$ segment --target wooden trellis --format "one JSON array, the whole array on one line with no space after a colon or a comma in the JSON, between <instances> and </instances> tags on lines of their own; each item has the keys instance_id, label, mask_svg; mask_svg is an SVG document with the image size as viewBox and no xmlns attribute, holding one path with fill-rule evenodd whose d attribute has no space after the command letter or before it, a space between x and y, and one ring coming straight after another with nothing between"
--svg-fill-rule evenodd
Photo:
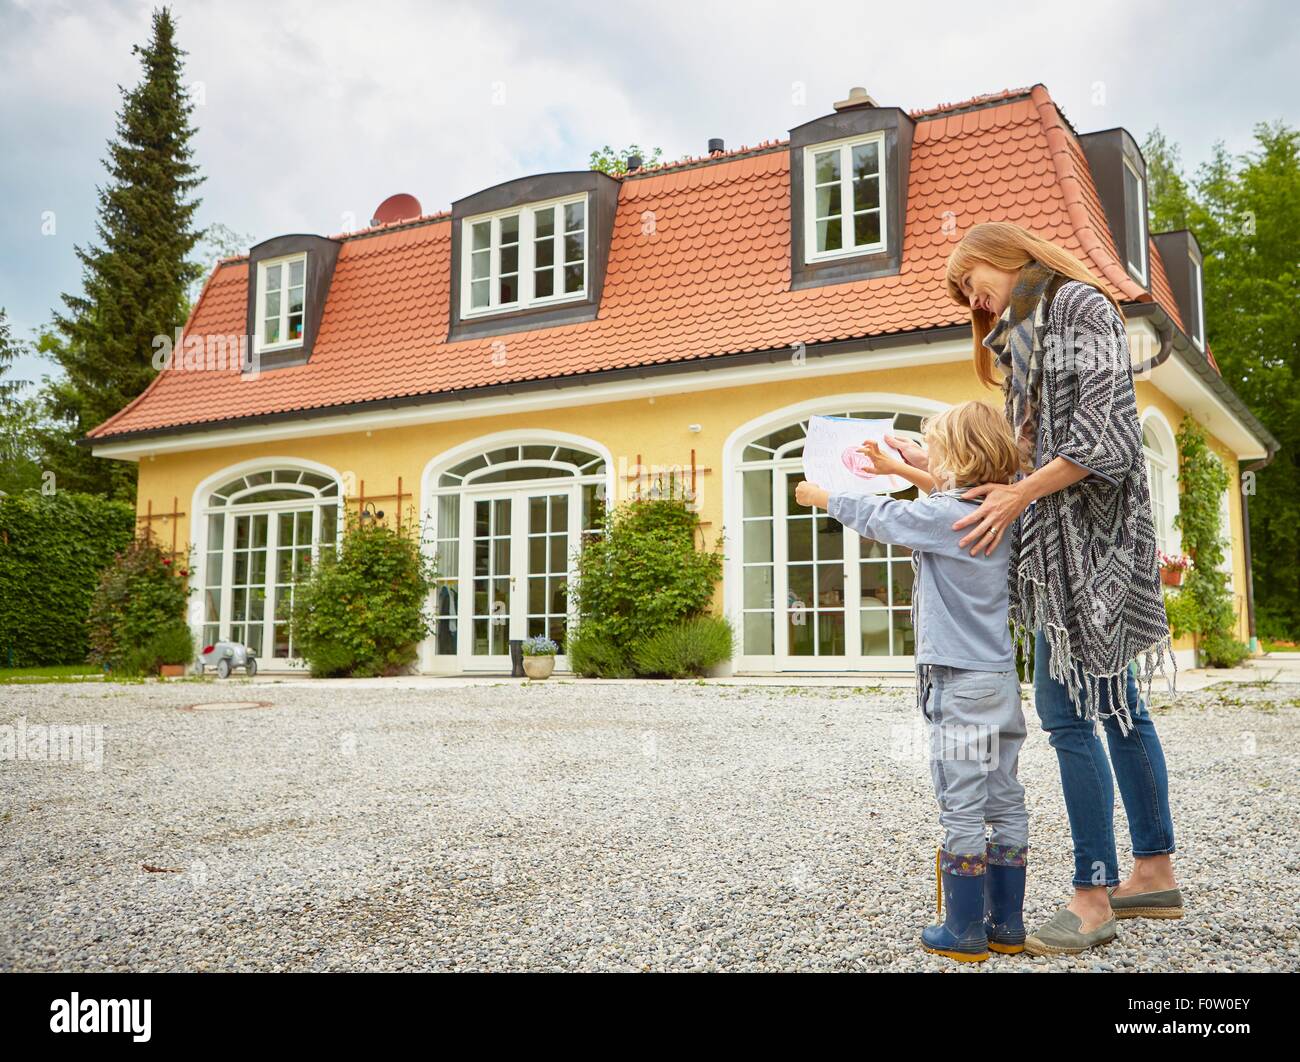
<instances>
[{"instance_id":1,"label":"wooden trellis","mask_svg":"<svg viewBox=\"0 0 1300 1062\"><path fill-rule=\"evenodd\" d=\"M658 483L663 494L665 474L669 476L668 486L671 487L672 477L677 468L661 469L657 472L649 472L642 464L642 455L638 452L633 468L622 475L622 479L630 482L634 481L633 496L639 501L642 497L642 482L648 480L651 485ZM696 449L692 448L690 452L689 477L690 488L689 499L693 503L698 497L698 477L713 472L709 467L700 467L697 463ZM697 529L701 535L702 545L706 540L703 536L704 529L711 526L711 521L700 520Z\"/></svg>"},{"instance_id":2,"label":"wooden trellis","mask_svg":"<svg viewBox=\"0 0 1300 1062\"><path fill-rule=\"evenodd\" d=\"M665 475L671 477L676 471L676 467L660 469L656 472L648 470L642 463L642 455L638 453L634 464L630 470L621 476L625 481L634 482L633 495L639 501L642 497L642 483L647 481L650 485L659 484L661 493L665 490ZM696 451L693 447L690 453L689 476L689 500L694 500L698 495L698 477L712 472L711 468L698 466ZM701 520L701 526L708 526L710 522ZM668 487L672 481L670 477Z\"/></svg>"},{"instance_id":3,"label":"wooden trellis","mask_svg":"<svg viewBox=\"0 0 1300 1062\"><path fill-rule=\"evenodd\" d=\"M144 525L141 529L147 537L154 537L154 522L160 520L166 523L171 521L171 548L170 555L174 559L182 554L178 547L178 537L179 519L186 516L186 513L178 510L178 498L174 496L171 512L165 513L154 513L152 499L148 500L145 514L137 516L137 523Z\"/></svg>"},{"instance_id":4,"label":"wooden trellis","mask_svg":"<svg viewBox=\"0 0 1300 1062\"><path fill-rule=\"evenodd\" d=\"M359 480L358 494L345 500L350 504L355 501L359 520L365 517L365 504L392 501L396 503L396 527L400 533L402 525L402 505L403 499L413 499L413 493L403 491L403 479L400 475L397 480L397 490L395 494L372 495L366 495L365 480Z\"/></svg>"}]
</instances>

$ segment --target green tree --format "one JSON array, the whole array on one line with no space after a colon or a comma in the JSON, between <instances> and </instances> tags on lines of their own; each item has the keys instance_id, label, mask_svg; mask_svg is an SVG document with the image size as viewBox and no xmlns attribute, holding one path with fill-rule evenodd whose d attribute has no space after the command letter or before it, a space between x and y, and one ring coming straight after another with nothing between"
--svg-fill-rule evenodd
<instances>
[{"instance_id":1,"label":"green tree","mask_svg":"<svg viewBox=\"0 0 1300 1062\"><path fill-rule=\"evenodd\" d=\"M660 162L662 155L662 149L656 147L649 153L634 144L620 150L616 150L607 145L600 149L592 152L590 156L590 169L597 170L613 176L618 176L628 172L627 160L633 156L641 157L643 166L653 166Z\"/></svg>"},{"instance_id":2,"label":"green tree","mask_svg":"<svg viewBox=\"0 0 1300 1062\"><path fill-rule=\"evenodd\" d=\"M20 353L21 345L13 339L5 308L0 305L0 410L6 411L15 400L24 382L8 378L14 361Z\"/></svg>"},{"instance_id":3,"label":"green tree","mask_svg":"<svg viewBox=\"0 0 1300 1062\"><path fill-rule=\"evenodd\" d=\"M1189 228L1194 203L1190 190L1181 170L1181 152L1178 146L1168 140L1158 126L1146 138L1142 150L1146 162L1151 231L1161 232Z\"/></svg>"},{"instance_id":4,"label":"green tree","mask_svg":"<svg viewBox=\"0 0 1300 1062\"><path fill-rule=\"evenodd\" d=\"M135 467L129 463L95 460L73 442L113 414L142 392L154 375L154 336L170 335L185 319L187 289L201 269L189 258L202 234L193 227L198 201L191 194L203 180L192 160L192 106L182 80L183 52L176 43L174 22L167 7L154 11L150 43L132 48L142 66L141 82L125 94L105 163L110 179L98 192L97 244L76 250L83 267L82 293L63 296L65 311L55 314L55 327L37 345L63 368L63 377L47 382L45 400L55 427L44 435L45 463L56 473L58 486L129 498L134 491Z\"/></svg>"},{"instance_id":5,"label":"green tree","mask_svg":"<svg viewBox=\"0 0 1300 1062\"><path fill-rule=\"evenodd\" d=\"M1235 157L1217 144L1210 160L1200 167L1184 202L1182 192L1188 185L1167 177L1152 183L1151 216L1169 225L1184 216L1204 252L1204 297L1207 340L1225 379L1282 444L1273 462L1241 483L1249 498L1257 630L1264 635L1293 636L1300 632L1300 498L1293 486L1300 474L1300 313L1300 132L1278 123L1256 125L1254 149ZM1161 157L1177 169L1176 150Z\"/></svg>"}]
</instances>

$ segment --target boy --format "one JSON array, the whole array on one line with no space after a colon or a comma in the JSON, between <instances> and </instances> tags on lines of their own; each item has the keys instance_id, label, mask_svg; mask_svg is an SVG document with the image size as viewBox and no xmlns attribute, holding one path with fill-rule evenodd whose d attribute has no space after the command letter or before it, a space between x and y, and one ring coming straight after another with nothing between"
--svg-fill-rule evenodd
<instances>
[{"instance_id":1,"label":"boy","mask_svg":"<svg viewBox=\"0 0 1300 1062\"><path fill-rule=\"evenodd\" d=\"M1026 732L1008 622L1008 534L989 555L960 548L953 524L979 503L960 497L972 486L1013 480L1021 460L1004 415L987 403L971 400L928 420L925 429L929 472L887 457L870 441L862 449L878 474L900 475L926 493L913 502L882 495L833 494L805 480L795 489L798 503L823 508L833 518L868 538L912 549L914 576L913 608L919 706L929 723L931 768L945 839L936 859L940 885L939 912L947 905L945 920L922 931L923 949L960 961L984 961L991 950L1010 955L1024 950L1023 904L1029 831L1023 788L1017 778L1017 757Z\"/></svg>"}]
</instances>

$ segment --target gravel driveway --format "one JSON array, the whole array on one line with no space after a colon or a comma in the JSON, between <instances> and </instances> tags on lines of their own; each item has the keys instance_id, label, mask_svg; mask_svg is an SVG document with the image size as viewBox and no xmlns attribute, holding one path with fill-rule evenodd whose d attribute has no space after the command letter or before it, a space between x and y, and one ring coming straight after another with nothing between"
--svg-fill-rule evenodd
<instances>
[{"instance_id":1,"label":"gravel driveway","mask_svg":"<svg viewBox=\"0 0 1300 1062\"><path fill-rule=\"evenodd\" d=\"M0 759L0 969L141 970L533 969L538 970L958 970L957 964L919 952L915 938L933 914L937 816L910 690L551 681L423 689L232 681L220 684L0 686L0 726L25 727L28 744L45 724L102 727L102 765L95 769L90 729L78 763ZM999 958L960 970L1300 970L1296 807L1300 799L1300 685L1214 686L1155 711L1169 760L1180 873L1190 913L1182 922L1122 922L1119 941L1080 959ZM1020 768L1029 796L1033 845L1026 921L1037 924L1065 898L1072 853L1054 760L1025 694L1031 730ZM181 711L195 701L269 700L270 707L217 711ZM1122 851L1128 847L1121 809L1116 812Z\"/></svg>"}]
</instances>

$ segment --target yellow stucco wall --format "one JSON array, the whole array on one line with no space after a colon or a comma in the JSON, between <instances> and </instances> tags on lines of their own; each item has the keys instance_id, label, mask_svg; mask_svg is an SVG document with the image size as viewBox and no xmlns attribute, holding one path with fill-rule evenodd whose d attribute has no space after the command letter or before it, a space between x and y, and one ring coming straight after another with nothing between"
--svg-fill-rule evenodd
<instances>
[{"instance_id":1,"label":"yellow stucco wall","mask_svg":"<svg viewBox=\"0 0 1300 1062\"><path fill-rule=\"evenodd\" d=\"M850 374L816 375L792 366L788 372L772 382L514 414L251 444L141 458L137 507L142 515L151 501L155 514L170 511L174 498L184 515L179 522L178 541L189 541L194 489L200 482L225 468L255 459L305 459L325 464L364 489L367 496L394 494L401 476L403 490L414 496L404 504L422 512L421 478L428 461L454 447L503 430L559 431L591 439L609 450L616 473L634 466L639 456L646 466L689 466L692 447L701 473L698 482L699 508L710 541L721 531L723 516L722 468L724 443L737 427L775 410L821 397L854 393L892 394L946 404L973 398L997 399L996 393L980 387L967 361ZM1239 495L1235 493L1232 508L1234 586L1240 595L1241 636L1245 636L1244 573ZM1137 382L1139 407L1158 406L1176 431L1183 411L1146 381ZM1236 460L1217 439L1211 441L1236 476ZM155 530L164 541L171 540L171 524L154 523ZM621 479L615 484L621 500L628 486ZM702 426L698 433L689 431L691 423ZM391 501L380 505L391 513Z\"/></svg>"}]
</instances>

